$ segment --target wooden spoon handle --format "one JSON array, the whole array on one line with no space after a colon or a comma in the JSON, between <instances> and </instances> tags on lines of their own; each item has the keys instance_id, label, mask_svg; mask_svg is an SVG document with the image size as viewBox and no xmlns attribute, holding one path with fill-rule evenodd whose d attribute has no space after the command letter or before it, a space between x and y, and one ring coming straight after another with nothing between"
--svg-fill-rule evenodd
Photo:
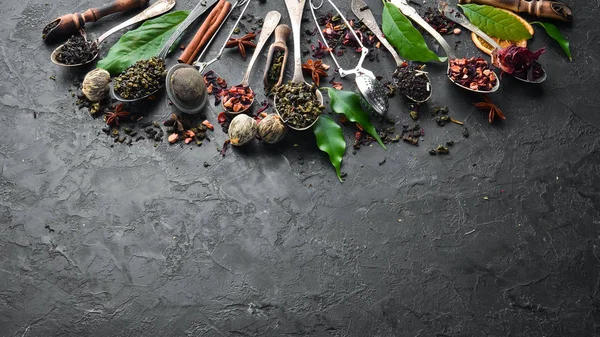
<instances>
[{"instance_id":1,"label":"wooden spoon handle","mask_svg":"<svg viewBox=\"0 0 600 337\"><path fill-rule=\"evenodd\" d=\"M548 0L532 0L528 1L524 0L459 0L459 3L472 3L491 6L505 9L520 13L527 13L542 18L546 18L572 23L573 18L571 9L567 4Z\"/></svg>"},{"instance_id":2,"label":"wooden spoon handle","mask_svg":"<svg viewBox=\"0 0 600 337\"><path fill-rule=\"evenodd\" d=\"M89 9L82 13L84 18L85 22L95 22L105 16L115 13L125 11L132 9L144 7L148 5L149 0L117 0L112 3L103 6L99 8L93 8Z\"/></svg>"}]
</instances>

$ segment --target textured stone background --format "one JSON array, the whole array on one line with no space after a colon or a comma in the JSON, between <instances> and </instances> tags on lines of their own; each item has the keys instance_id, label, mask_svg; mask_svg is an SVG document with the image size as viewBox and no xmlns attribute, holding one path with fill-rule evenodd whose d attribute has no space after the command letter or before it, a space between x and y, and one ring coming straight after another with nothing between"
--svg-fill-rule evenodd
<instances>
[{"instance_id":1,"label":"textured stone background","mask_svg":"<svg viewBox=\"0 0 600 337\"><path fill-rule=\"evenodd\" d=\"M259 143L220 156L216 149L227 137L218 129L212 135L213 141L201 148L145 142L116 146L101 130L103 122L76 108L70 91L89 69L69 70L52 65L48 57L56 45L46 45L39 36L45 24L60 15L101 5L101 0L52 2L4 0L0 9L0 126L0 336L529 336L600 336L600 165L600 102L598 94L599 1L570 2L574 9L575 24L559 27L571 42L574 60L570 63L556 43L538 29L530 47L549 46L542 58L549 79L540 86L527 85L505 76L500 91L492 96L508 116L506 121L488 124L487 115L471 105L482 97L459 89L444 78L445 64L428 64L435 94L422 111L446 104L455 118L465 121L471 136L462 139L462 129L454 124L439 128L426 112L421 121L426 133L419 148L403 143L389 144L387 152L375 145L344 156L345 183L338 182L325 154L317 149L312 134L289 134L280 146L267 147ZM235 84L246 64L231 50L212 69ZM390 115L398 129L409 121L407 102L398 96L391 101ZM270 9L281 9L283 23L289 23L283 1L253 2L248 13L262 16ZM148 108L147 119L163 121L172 111L164 94ZM127 13L88 24L88 33L96 36L134 13ZM387 79L393 67L390 55L380 50L380 62L365 65ZM450 155L431 157L426 149L451 139L456 142ZM457 51L462 55L480 55L464 33L447 41L463 40ZM265 58L260 58L250 83L259 85ZM355 128L344 126L345 137L350 147ZM103 56L121 34L115 34L102 47ZM205 116L216 124L217 108L209 107ZM193 1L181 0L176 9L191 9ZM380 18L382 4L371 0L376 17ZM354 55L342 58L343 65L354 65ZM214 55L223 38L223 32L208 56ZM441 52L431 38L426 37L432 49ZM349 13L349 0L338 2ZM311 29L315 26L307 20L302 26Z\"/></svg>"}]
</instances>

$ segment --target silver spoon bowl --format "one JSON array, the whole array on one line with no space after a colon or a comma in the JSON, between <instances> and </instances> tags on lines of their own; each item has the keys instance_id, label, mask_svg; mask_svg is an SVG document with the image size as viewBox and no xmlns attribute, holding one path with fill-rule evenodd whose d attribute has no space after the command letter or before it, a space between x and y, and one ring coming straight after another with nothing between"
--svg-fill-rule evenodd
<instances>
[{"instance_id":1,"label":"silver spoon bowl","mask_svg":"<svg viewBox=\"0 0 600 337\"><path fill-rule=\"evenodd\" d=\"M79 67L90 63L99 57L99 47L102 42L111 35L120 30L134 24L160 15L168 11L174 7L176 3L176 0L159 0L141 12L133 17L118 25L109 30L93 41L88 41L89 45L95 45L95 55L90 59L84 62L76 64L66 64L59 61L57 57L61 52L64 44L61 45L54 50L51 55L51 61L57 65L67 67ZM87 42L87 38L84 33L83 35Z\"/></svg>"}]
</instances>

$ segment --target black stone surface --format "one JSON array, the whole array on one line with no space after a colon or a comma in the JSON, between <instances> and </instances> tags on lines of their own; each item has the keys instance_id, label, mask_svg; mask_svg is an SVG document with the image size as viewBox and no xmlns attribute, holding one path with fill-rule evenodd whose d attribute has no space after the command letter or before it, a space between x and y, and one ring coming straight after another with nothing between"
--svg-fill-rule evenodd
<instances>
[{"instance_id":1,"label":"black stone surface","mask_svg":"<svg viewBox=\"0 0 600 337\"><path fill-rule=\"evenodd\" d=\"M44 45L40 33L47 22L61 15L103 5L103 0L50 2L5 0L0 7L0 128L0 336L529 336L600 336L600 142L600 101L598 93L599 7L595 1L570 2L576 22L558 27L571 42L574 62L569 62L557 44L537 28L529 48L549 47L540 60L548 72L548 80L540 86L526 85L504 75L501 90L490 97L506 112L507 120L488 123L486 114L471 105L482 97L462 90L446 81L444 64L428 64L435 94L422 110L421 124L426 133L418 148L405 143L389 144L387 152L375 145L350 153L355 127L343 126L348 147L341 170L348 175L344 184L338 181L326 155L318 150L311 133L290 133L278 147L256 143L220 156L217 149L227 137L219 128L202 147L140 141L130 146L116 143L101 131L105 124L76 107L71 92L91 68L70 70L50 64L50 53L57 45ZM240 80L246 64L232 49L212 68L233 85ZM454 118L464 121L471 137L462 138L463 129L453 123L439 128L427 112L435 106L448 106ZM145 107L147 120L163 121L174 111L163 94ZM390 115L398 129L411 122L407 102L398 96L391 101ZM86 26L88 34L97 36L134 13L113 15ZM282 11L284 24L289 22L283 1L254 2L248 12L260 17L273 8ZM390 55L380 49L378 62L364 64L386 79L394 69ZM458 55L482 55L464 34L447 37L451 44L460 39ZM453 139L455 143L447 156L429 156L428 149ZM265 49L251 78L251 85L260 88ZM101 56L120 37L120 32L101 45ZM204 115L215 124L219 107L210 107ZM357 58L349 53L340 61L351 67ZM191 9L193 1L179 1L176 9ZM214 55L224 36L222 32L208 56ZM369 2L379 19L382 4ZM337 3L349 13L349 0ZM431 49L442 52L427 36ZM313 29L314 23L306 20L303 27Z\"/></svg>"}]
</instances>

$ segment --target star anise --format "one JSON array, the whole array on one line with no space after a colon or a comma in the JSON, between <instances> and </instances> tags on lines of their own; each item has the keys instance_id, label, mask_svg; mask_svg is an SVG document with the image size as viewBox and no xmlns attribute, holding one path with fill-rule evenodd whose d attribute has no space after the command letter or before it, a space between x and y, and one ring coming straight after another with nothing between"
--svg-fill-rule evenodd
<instances>
[{"instance_id":1,"label":"star anise","mask_svg":"<svg viewBox=\"0 0 600 337\"><path fill-rule=\"evenodd\" d=\"M118 126L119 124L119 119L122 118L129 116L129 112L123 111L124 105L123 103L120 103L115 106L115 111L106 113L105 118L106 124L110 126Z\"/></svg>"},{"instance_id":2,"label":"star anise","mask_svg":"<svg viewBox=\"0 0 600 337\"><path fill-rule=\"evenodd\" d=\"M303 69L311 72L312 79L314 83L318 86L320 82L320 78L323 77L327 77L328 75L326 71L329 67L328 65L324 64L323 64L321 60L314 61L310 59L309 59L302 66Z\"/></svg>"},{"instance_id":3,"label":"star anise","mask_svg":"<svg viewBox=\"0 0 600 337\"><path fill-rule=\"evenodd\" d=\"M256 34L252 33L249 33L240 38L230 38L227 42L225 47L228 48L238 47L238 49L241 55L244 59L245 61L246 57L246 48L249 47L255 48L257 46L251 41L255 39Z\"/></svg>"},{"instance_id":4,"label":"star anise","mask_svg":"<svg viewBox=\"0 0 600 337\"><path fill-rule=\"evenodd\" d=\"M483 95L485 101L484 102L480 102L474 103L475 106L481 109L489 109L488 119L489 123L492 123L495 117L497 117L503 120L505 120L506 119L502 111L485 95Z\"/></svg>"}]
</instances>

